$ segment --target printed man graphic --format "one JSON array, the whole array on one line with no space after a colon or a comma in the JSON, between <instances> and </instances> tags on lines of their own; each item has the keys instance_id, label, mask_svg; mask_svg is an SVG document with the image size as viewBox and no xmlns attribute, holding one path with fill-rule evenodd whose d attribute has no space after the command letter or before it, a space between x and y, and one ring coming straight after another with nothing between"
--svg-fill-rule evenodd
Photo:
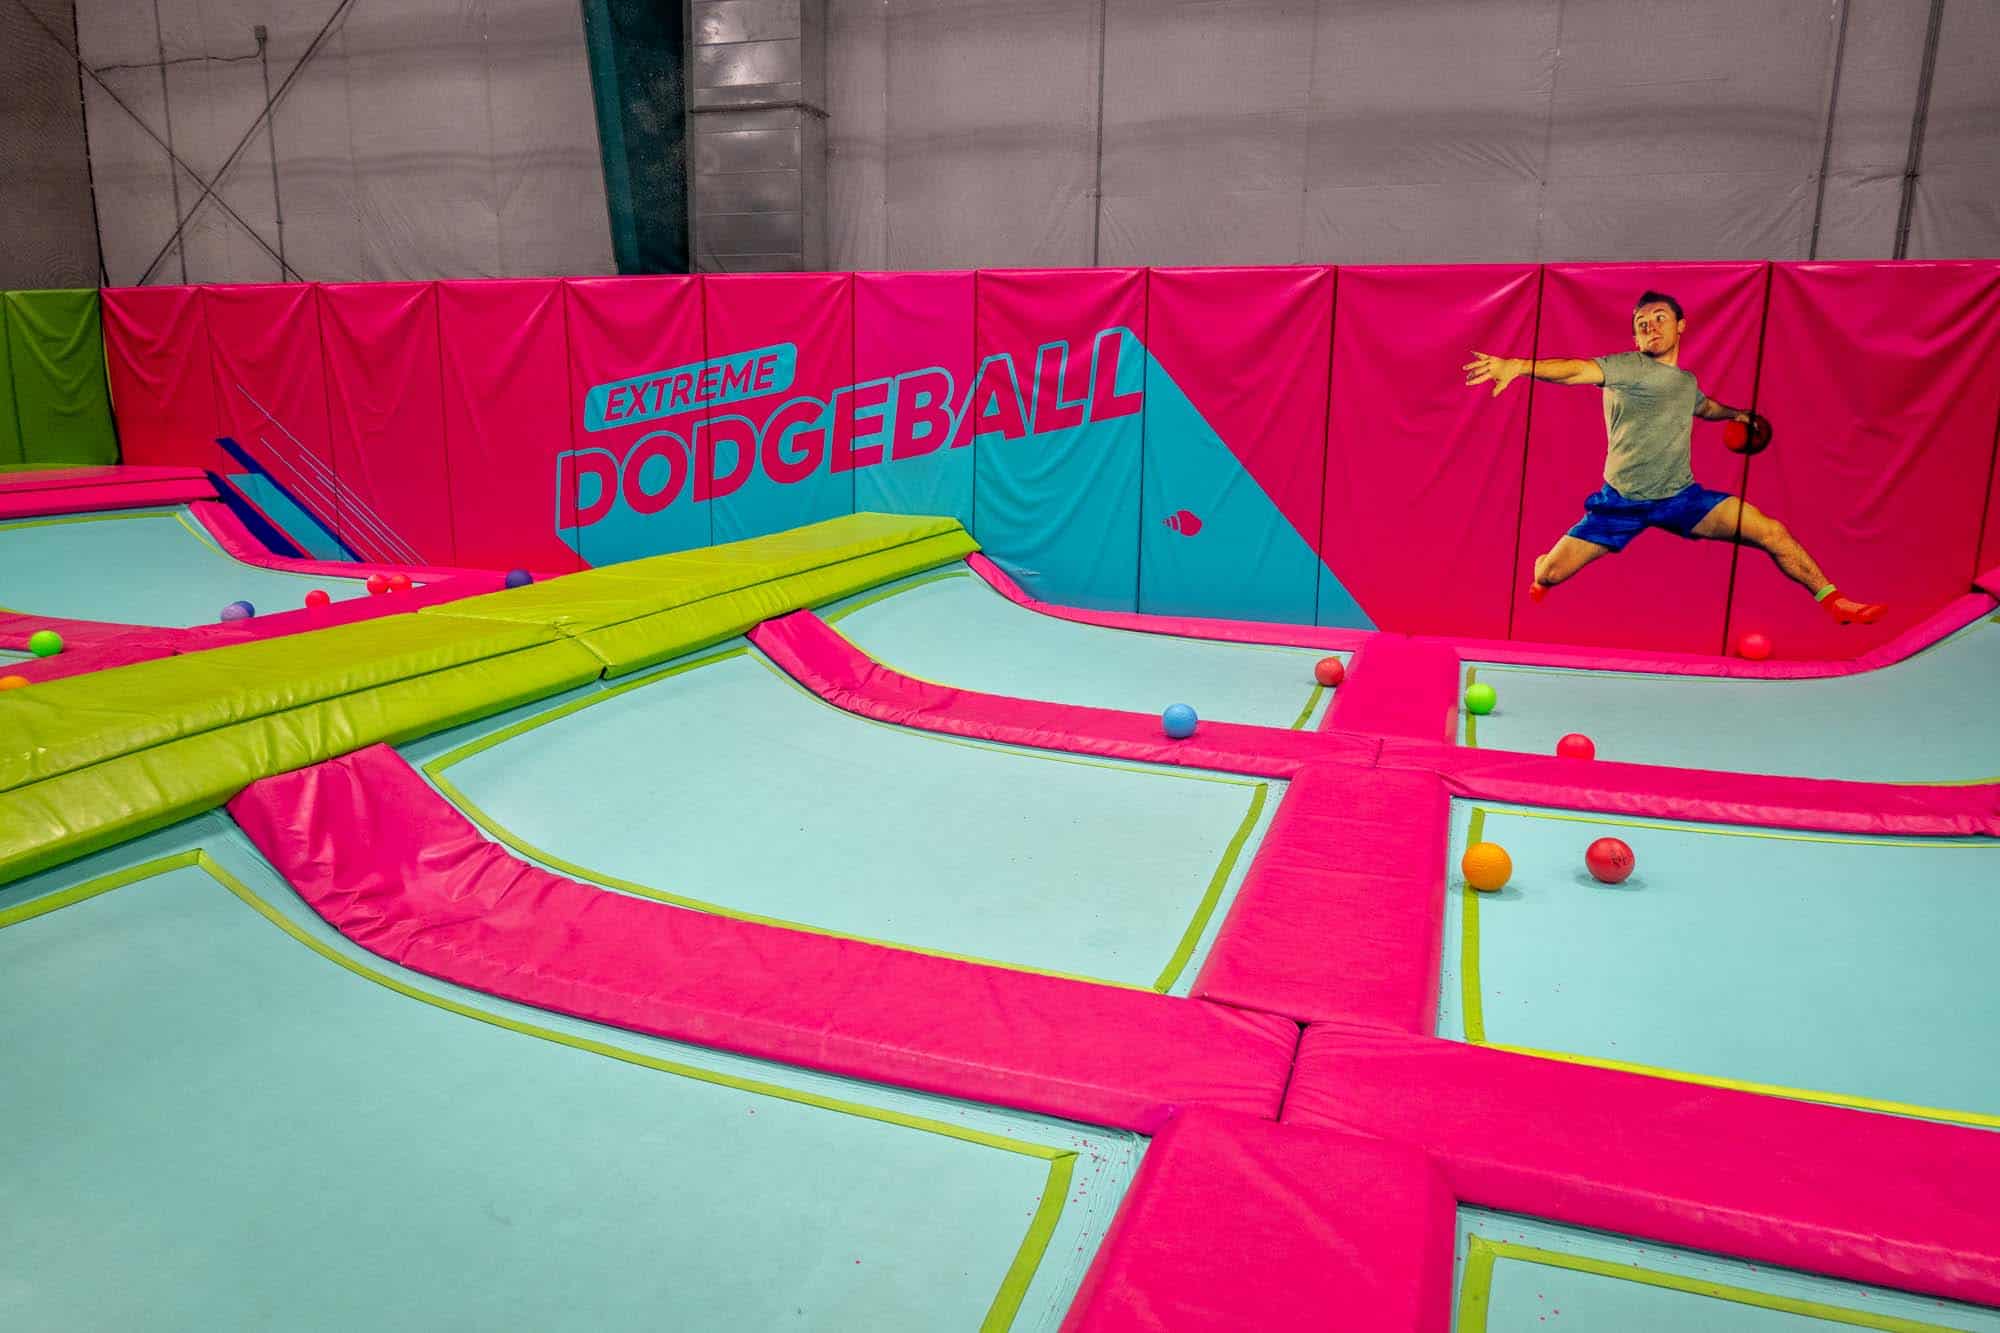
<instances>
[{"instance_id":1,"label":"printed man graphic","mask_svg":"<svg viewBox=\"0 0 2000 1333\"><path fill-rule=\"evenodd\" d=\"M1603 487L1584 501L1585 516L1535 562L1530 593L1535 601L1597 559L1618 552L1647 527L1659 528L1685 538L1731 541L1764 549L1784 575L1808 590L1838 624L1874 623L1886 608L1845 598L1786 527L1739 497L1701 486L1692 476L1690 456L1692 420L1732 421L1767 438L1768 426L1749 412L1721 404L1701 392L1695 377L1677 364L1686 326L1681 305L1672 297L1649 289L1638 298L1631 319L1636 350L1587 359L1508 359L1479 352L1464 367L1467 386L1492 382L1495 397L1523 374L1554 384L1602 386L1608 445Z\"/></svg>"}]
</instances>

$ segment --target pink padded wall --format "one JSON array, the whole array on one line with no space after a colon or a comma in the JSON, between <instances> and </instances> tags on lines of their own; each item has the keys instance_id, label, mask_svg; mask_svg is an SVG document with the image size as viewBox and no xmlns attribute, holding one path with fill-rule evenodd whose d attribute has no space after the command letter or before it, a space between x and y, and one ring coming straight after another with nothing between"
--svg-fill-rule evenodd
<instances>
[{"instance_id":1,"label":"pink padded wall","mask_svg":"<svg viewBox=\"0 0 2000 1333\"><path fill-rule=\"evenodd\" d=\"M1463 385L1462 367L1473 350L1528 355L1533 341L1538 270L1531 265L1488 266L1348 267L1340 271L1332 350L1332 396L1327 428L1326 501L1319 541L1323 559L1380 627L1408 633L1447 632L1505 637L1529 396L1518 383L1502 400Z\"/></svg>"},{"instance_id":2,"label":"pink padded wall","mask_svg":"<svg viewBox=\"0 0 2000 1333\"><path fill-rule=\"evenodd\" d=\"M343 541L364 560L393 563L449 563L456 559L450 502L451 480L447 465L436 287L429 283L326 284L320 288L320 315L329 392L328 409L334 467L342 495L339 532Z\"/></svg>"},{"instance_id":3,"label":"pink padded wall","mask_svg":"<svg viewBox=\"0 0 2000 1333\"><path fill-rule=\"evenodd\" d=\"M214 441L220 430L209 335L199 287L105 288L101 295L108 378L117 419L122 462L135 465L179 465L225 471L231 464Z\"/></svg>"},{"instance_id":4,"label":"pink padded wall","mask_svg":"<svg viewBox=\"0 0 2000 1333\"><path fill-rule=\"evenodd\" d=\"M1891 602L1890 614L1875 627L1837 626L1758 552L1743 552L1730 611L1732 634L1766 632L1784 657L1852 657L1883 642L1966 590L1977 564L1981 511L1991 475L1996 418L2000 420L2000 263L1781 264L1775 269L1759 398L1774 427L1773 444L1750 465L1750 501L1786 524L1842 590L1864 600Z\"/></svg>"},{"instance_id":5,"label":"pink padded wall","mask_svg":"<svg viewBox=\"0 0 2000 1333\"><path fill-rule=\"evenodd\" d=\"M248 452L273 478L329 528L337 530L340 520L328 420L325 370L316 290L311 284L260 284L201 288L210 338L222 430Z\"/></svg>"},{"instance_id":6,"label":"pink padded wall","mask_svg":"<svg viewBox=\"0 0 2000 1333\"><path fill-rule=\"evenodd\" d=\"M568 447L571 410L566 381L566 343L562 285L554 280L445 281L438 291L448 463L452 479L452 517L459 564L569 571L582 563L559 534L564 527L574 532L574 514L562 512L554 499L557 455Z\"/></svg>"}]
</instances>

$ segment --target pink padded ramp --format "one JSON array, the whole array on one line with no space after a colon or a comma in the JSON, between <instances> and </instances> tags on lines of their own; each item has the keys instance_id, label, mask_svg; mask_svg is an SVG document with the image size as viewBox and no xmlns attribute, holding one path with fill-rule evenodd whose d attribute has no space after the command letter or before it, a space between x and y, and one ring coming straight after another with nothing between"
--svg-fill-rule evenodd
<instances>
[{"instance_id":1,"label":"pink padded ramp","mask_svg":"<svg viewBox=\"0 0 2000 1333\"><path fill-rule=\"evenodd\" d=\"M1155 1137L1063 1326L1065 1333L1277 1333L1337 1327L1379 1333L1443 1333L1450 1328L1455 1201L1422 1152L1347 1135L1280 1126L1239 1115L1191 1107L1175 1117Z\"/></svg>"},{"instance_id":2,"label":"pink padded ramp","mask_svg":"<svg viewBox=\"0 0 2000 1333\"><path fill-rule=\"evenodd\" d=\"M1321 764L1305 770L1291 783L1191 992L1198 997L1306 1021L1342 1015L1418 1033L1435 1029L1442 933L1449 807L1444 786L1433 774Z\"/></svg>"},{"instance_id":3,"label":"pink padded ramp","mask_svg":"<svg viewBox=\"0 0 2000 1333\"><path fill-rule=\"evenodd\" d=\"M1352 651L1370 639L1370 631L1189 617L1088 610L1038 600L1028 595L1011 577L980 553L967 556L967 564L990 586L1016 604L1045 615L1077 623L1141 632L1236 642Z\"/></svg>"},{"instance_id":4,"label":"pink padded ramp","mask_svg":"<svg viewBox=\"0 0 2000 1333\"><path fill-rule=\"evenodd\" d=\"M1012 744L1143 762L1179 765L1267 777L1292 777L1305 765L1348 753L1371 758L1377 743L1371 739L1230 723L1202 722L1195 736L1179 742L1164 737L1157 716L991 695L918 680L875 662L810 611L801 611L760 624L748 637L782 669L825 701L842 710L892 724Z\"/></svg>"},{"instance_id":5,"label":"pink padded ramp","mask_svg":"<svg viewBox=\"0 0 2000 1333\"><path fill-rule=\"evenodd\" d=\"M373 573L404 574L422 585L454 579L465 580L452 594L456 596L501 588L504 576L493 571L421 564L340 562L275 556L252 536L233 510L221 503L198 503L190 505L190 512L224 551L238 561L269 569L322 577L348 579L365 578Z\"/></svg>"},{"instance_id":6,"label":"pink padded ramp","mask_svg":"<svg viewBox=\"0 0 2000 1333\"><path fill-rule=\"evenodd\" d=\"M1282 1118L1289 1124L1340 1129L1427 1148L1462 1202L1850 1279L1987 1304L2000 1303L2000 1142L1994 1133L1673 1081L1362 1027L1328 1024L1307 1029Z\"/></svg>"},{"instance_id":7,"label":"pink padded ramp","mask_svg":"<svg viewBox=\"0 0 2000 1333\"><path fill-rule=\"evenodd\" d=\"M490 843L387 746L378 746L251 785L228 808L255 843L318 913L357 944L401 965L494 995L637 1031L937 1093L1152 1134L1179 1105L1198 1104L1275 1117L1299 1029L1288 1021L1189 1000L987 967L685 910L602 890L549 874Z\"/></svg>"},{"instance_id":8,"label":"pink padded ramp","mask_svg":"<svg viewBox=\"0 0 2000 1333\"><path fill-rule=\"evenodd\" d=\"M1349 680L1340 687L1320 726L1327 730L1343 730L1436 741L1453 739L1456 735L1460 658L1444 642L1379 633L1367 641L1349 662Z\"/></svg>"}]
</instances>

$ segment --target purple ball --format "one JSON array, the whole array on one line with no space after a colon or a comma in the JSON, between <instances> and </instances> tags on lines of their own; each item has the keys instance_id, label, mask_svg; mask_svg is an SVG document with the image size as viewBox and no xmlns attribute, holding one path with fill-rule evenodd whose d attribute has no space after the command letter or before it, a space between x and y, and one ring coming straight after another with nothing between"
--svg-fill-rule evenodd
<instances>
[{"instance_id":1,"label":"purple ball","mask_svg":"<svg viewBox=\"0 0 2000 1333\"><path fill-rule=\"evenodd\" d=\"M254 617L255 612L254 606L247 601L240 600L231 603L224 607L220 614L220 620L224 622L234 622L248 619Z\"/></svg>"},{"instance_id":2,"label":"purple ball","mask_svg":"<svg viewBox=\"0 0 2000 1333\"><path fill-rule=\"evenodd\" d=\"M510 589L522 587L534 582L534 578L528 571L516 568L506 574L504 582L506 587Z\"/></svg>"}]
</instances>

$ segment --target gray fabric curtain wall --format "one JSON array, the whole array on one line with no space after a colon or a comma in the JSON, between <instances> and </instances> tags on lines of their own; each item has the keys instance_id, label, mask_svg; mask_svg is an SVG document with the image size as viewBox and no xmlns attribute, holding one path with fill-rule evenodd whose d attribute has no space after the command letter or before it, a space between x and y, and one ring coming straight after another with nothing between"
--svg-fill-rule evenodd
<instances>
[{"instance_id":1,"label":"gray fabric curtain wall","mask_svg":"<svg viewBox=\"0 0 2000 1333\"><path fill-rule=\"evenodd\" d=\"M829 0L829 229L834 267L903 269L935 266L1862 257L1892 254L1930 6L1928 0L1224 0ZM1947 0L1909 248L1911 258L2000 254L2000 106L2000 4Z\"/></svg>"},{"instance_id":2,"label":"gray fabric curtain wall","mask_svg":"<svg viewBox=\"0 0 2000 1333\"><path fill-rule=\"evenodd\" d=\"M581 12L574 0L249 0L224 7L195 0L82 0L77 9L82 56L97 76L86 80L91 151L109 282L372 280L610 272L613 264ZM203 195L240 143L242 150L209 197ZM259 114L270 94L279 96L275 114L260 125Z\"/></svg>"},{"instance_id":3,"label":"gray fabric curtain wall","mask_svg":"<svg viewBox=\"0 0 2000 1333\"><path fill-rule=\"evenodd\" d=\"M99 279L99 261L77 71L66 50L73 41L74 14L71 0L5 0L0 5L0 225L0 289L93 287Z\"/></svg>"}]
</instances>

